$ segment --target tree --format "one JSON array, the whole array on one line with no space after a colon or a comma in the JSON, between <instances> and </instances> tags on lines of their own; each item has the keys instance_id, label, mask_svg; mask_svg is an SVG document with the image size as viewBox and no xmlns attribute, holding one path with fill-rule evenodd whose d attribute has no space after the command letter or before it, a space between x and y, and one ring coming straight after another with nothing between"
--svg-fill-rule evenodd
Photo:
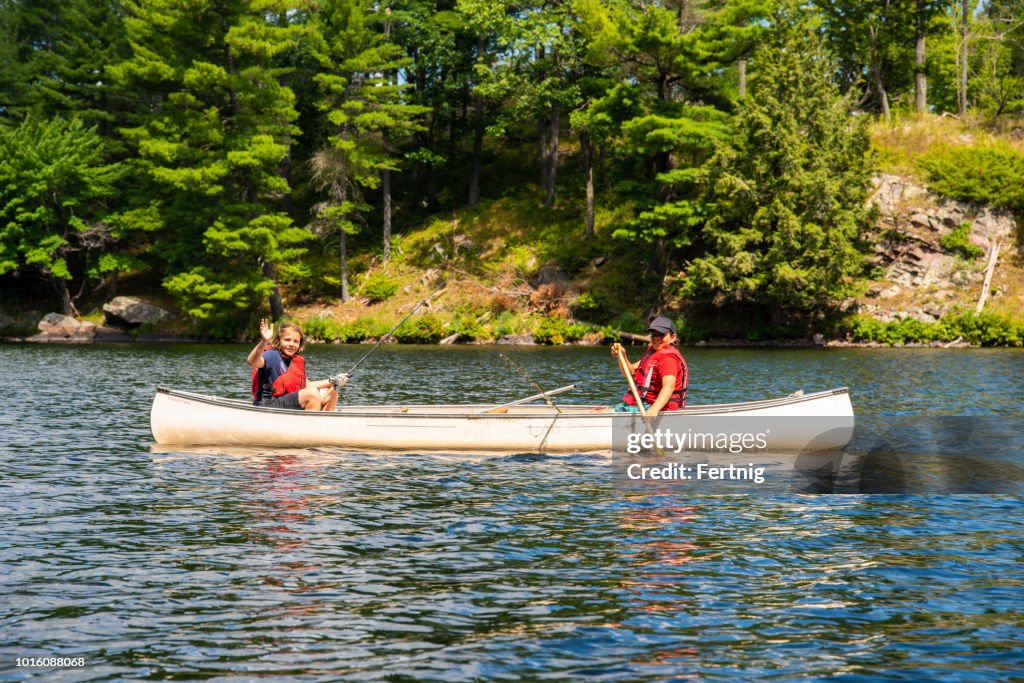
<instances>
[{"instance_id":1,"label":"tree","mask_svg":"<svg viewBox=\"0 0 1024 683\"><path fill-rule=\"evenodd\" d=\"M870 164L867 120L850 117L851 98L840 96L833 82L834 67L819 36L800 16L795 4L777 11L768 43L758 50L752 91L739 107L733 144L721 147L702 172L699 181L708 216L701 235L706 252L690 261L684 293L723 303L728 298L765 305L771 312L773 322L781 322L784 306L793 309L821 308L846 295L865 263L857 241L870 216L865 203L870 190Z\"/></svg>"},{"instance_id":2,"label":"tree","mask_svg":"<svg viewBox=\"0 0 1024 683\"><path fill-rule=\"evenodd\" d=\"M471 78L473 117L473 142L468 199L468 204L472 206L478 204L480 197L480 177L485 129L486 108L488 96L497 100L504 92L502 85L493 75L492 63L495 59L494 55L503 51L495 42L503 43L508 38L510 18L506 14L507 7L504 0L456 0L456 11L461 17L462 22L475 41L473 53L474 59Z\"/></svg>"},{"instance_id":3,"label":"tree","mask_svg":"<svg viewBox=\"0 0 1024 683\"><path fill-rule=\"evenodd\" d=\"M230 335L262 298L268 300L274 318L284 314L276 279L283 274L305 272L298 260L309 232L295 226L280 204L291 188L280 172L297 132L294 93L283 83L288 72L275 61L295 46L306 8L304 0L215 0L184 4L170 0L148 0L144 3L129 3L126 24L133 47L133 58L110 69L114 77L139 93L137 124L124 131L137 150L137 168L151 183L156 202L155 224L149 226L161 235L156 249L169 271L163 283L193 318L208 322L218 332Z\"/></svg>"},{"instance_id":4,"label":"tree","mask_svg":"<svg viewBox=\"0 0 1024 683\"><path fill-rule=\"evenodd\" d=\"M383 178L390 180L389 172L400 168L391 141L420 129L419 118L428 110L424 107L405 103L401 97L405 87L395 82L392 73L408 63L400 48L389 41L391 11L377 12L378 6L368 0L327 0L313 16L312 46L321 68L315 78L322 91L320 105L328 121L328 134L323 146L311 159L314 182L325 198L314 207L316 225L321 233L338 232L342 302L349 299L347 268L347 235L357 232L361 213L368 208L363 199L363 189L379 187ZM384 203L390 203L389 187Z\"/></svg>"},{"instance_id":5,"label":"tree","mask_svg":"<svg viewBox=\"0 0 1024 683\"><path fill-rule=\"evenodd\" d=\"M589 129L614 132L619 178L617 191L637 206L636 218L614 231L613 236L651 245L647 273L654 275L665 269L667 249L684 247L691 242L694 227L699 224L700 207L694 204L694 174L714 149L714 141L725 136L729 129L726 108L732 106L720 74L723 68L720 37L704 30L707 18L688 5L675 7L652 5L607 5L591 3L581 6L591 45L589 59L594 63L615 66L620 84L591 102L592 113L575 117L580 124L586 119Z\"/></svg>"},{"instance_id":6,"label":"tree","mask_svg":"<svg viewBox=\"0 0 1024 683\"><path fill-rule=\"evenodd\" d=\"M4 69L0 73L0 115L18 122L30 114L45 119L58 115L79 117L86 126L98 126L99 133L109 139L113 138L123 102L122 95L104 74L106 66L124 60L130 53L120 3L110 0L7 0L0 3L0 20Z\"/></svg>"},{"instance_id":7,"label":"tree","mask_svg":"<svg viewBox=\"0 0 1024 683\"><path fill-rule=\"evenodd\" d=\"M48 280L59 297L65 315L77 315L75 301L83 293L87 283L105 273L133 263L131 257L116 252L112 247L118 236L118 229L111 222L109 203L114 196L122 170L121 165L105 163L103 141L94 128L86 128L78 119L42 121L30 118L15 129L0 129L0 274L22 271L37 272ZM78 292L71 292L76 283Z\"/></svg>"},{"instance_id":8,"label":"tree","mask_svg":"<svg viewBox=\"0 0 1024 683\"><path fill-rule=\"evenodd\" d=\"M1024 111L1024 4L1019 0L997 0L986 4L985 9L975 25L974 76L972 89L975 94L975 100L980 109L993 119L1007 113Z\"/></svg>"}]
</instances>

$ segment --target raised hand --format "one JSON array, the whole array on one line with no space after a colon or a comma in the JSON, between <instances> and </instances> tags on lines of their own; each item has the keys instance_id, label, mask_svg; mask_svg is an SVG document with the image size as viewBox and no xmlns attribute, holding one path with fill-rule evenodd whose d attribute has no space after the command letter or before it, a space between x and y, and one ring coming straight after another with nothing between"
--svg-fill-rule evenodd
<instances>
[{"instance_id":1,"label":"raised hand","mask_svg":"<svg viewBox=\"0 0 1024 683\"><path fill-rule=\"evenodd\" d=\"M260 324L260 333L262 338L265 342L270 343L273 339L274 334L273 331L273 326L269 324L266 318L262 318Z\"/></svg>"}]
</instances>

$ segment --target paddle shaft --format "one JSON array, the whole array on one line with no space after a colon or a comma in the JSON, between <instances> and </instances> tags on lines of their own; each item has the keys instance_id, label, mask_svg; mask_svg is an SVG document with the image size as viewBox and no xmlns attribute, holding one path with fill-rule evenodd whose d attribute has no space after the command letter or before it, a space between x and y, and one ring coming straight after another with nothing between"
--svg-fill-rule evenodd
<instances>
[{"instance_id":1,"label":"paddle shaft","mask_svg":"<svg viewBox=\"0 0 1024 683\"><path fill-rule=\"evenodd\" d=\"M526 403L562 393L575 389L576 385L572 384L549 391L545 393L539 393L528 397L490 408L482 412L481 414L491 413L499 411L506 408Z\"/></svg>"},{"instance_id":2,"label":"paddle shaft","mask_svg":"<svg viewBox=\"0 0 1024 683\"><path fill-rule=\"evenodd\" d=\"M617 349L617 359L620 370L627 380L631 392L636 402L643 423L648 433L653 435L653 430L650 419L647 415L643 402L633 378L632 368L624 349L620 345ZM655 450L659 457L664 457L664 451L656 445Z\"/></svg>"},{"instance_id":3,"label":"paddle shaft","mask_svg":"<svg viewBox=\"0 0 1024 683\"><path fill-rule=\"evenodd\" d=\"M626 379L631 392L637 403L637 407L646 424L647 418L645 408L637 387L633 378L632 368L623 348L620 345L617 350L617 359L620 370Z\"/></svg>"},{"instance_id":4,"label":"paddle shaft","mask_svg":"<svg viewBox=\"0 0 1024 683\"><path fill-rule=\"evenodd\" d=\"M520 365L504 354L503 353L498 355L516 368L543 396L548 404L560 414L562 412L549 396L549 392L546 392L541 385L537 382Z\"/></svg>"},{"instance_id":5,"label":"paddle shaft","mask_svg":"<svg viewBox=\"0 0 1024 683\"><path fill-rule=\"evenodd\" d=\"M383 342L402 326L417 310L428 302L431 298L445 287L447 283L443 283L425 298L420 302L393 328L386 334L381 337L370 350L359 359L346 374L350 376L354 373L355 369L360 365L381 346Z\"/></svg>"}]
</instances>

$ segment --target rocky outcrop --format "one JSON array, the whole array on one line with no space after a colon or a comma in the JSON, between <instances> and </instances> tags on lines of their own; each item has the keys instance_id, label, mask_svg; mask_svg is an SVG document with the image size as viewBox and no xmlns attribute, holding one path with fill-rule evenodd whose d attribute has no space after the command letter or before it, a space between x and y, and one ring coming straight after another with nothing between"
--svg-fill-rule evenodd
<instances>
[{"instance_id":1,"label":"rocky outcrop","mask_svg":"<svg viewBox=\"0 0 1024 683\"><path fill-rule=\"evenodd\" d=\"M91 321L80 321L72 317L58 313L48 313L37 324L38 334L28 337L26 341L42 343L76 343L98 341L131 341L131 336L123 331L105 327L99 327Z\"/></svg>"},{"instance_id":2,"label":"rocky outcrop","mask_svg":"<svg viewBox=\"0 0 1024 683\"><path fill-rule=\"evenodd\" d=\"M172 313L135 297L119 296L106 303L103 307L107 324L116 327L128 329L133 329L145 324L155 325L173 318Z\"/></svg>"},{"instance_id":3,"label":"rocky outcrop","mask_svg":"<svg viewBox=\"0 0 1024 683\"><path fill-rule=\"evenodd\" d=\"M986 254L996 242L1011 245L1017 228L1013 216L1008 213L938 197L909 177L884 174L875 179L876 190L870 200L880 213L875 233L868 237L873 241L874 263L879 267L881 277L869 289L858 310L886 322L910 318L926 322L936 322L957 304L965 304L975 297L982 284L984 257L967 259L942 247L942 238L965 224L969 226L968 241Z\"/></svg>"}]
</instances>

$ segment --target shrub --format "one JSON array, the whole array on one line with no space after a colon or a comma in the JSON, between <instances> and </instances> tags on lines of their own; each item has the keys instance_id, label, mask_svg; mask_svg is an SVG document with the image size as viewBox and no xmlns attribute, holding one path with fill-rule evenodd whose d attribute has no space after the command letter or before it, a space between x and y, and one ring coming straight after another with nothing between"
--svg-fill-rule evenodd
<instances>
[{"instance_id":1,"label":"shrub","mask_svg":"<svg viewBox=\"0 0 1024 683\"><path fill-rule=\"evenodd\" d=\"M569 323L564 319L549 316L541 319L534 328L533 335L536 343L557 345L581 340L590 330L590 326L582 323Z\"/></svg>"},{"instance_id":2,"label":"shrub","mask_svg":"<svg viewBox=\"0 0 1024 683\"><path fill-rule=\"evenodd\" d=\"M969 238L971 226L970 222L965 222L947 234L940 238L940 246L947 251L958 255L966 259L973 259L983 255L983 250L971 242Z\"/></svg>"},{"instance_id":3,"label":"shrub","mask_svg":"<svg viewBox=\"0 0 1024 683\"><path fill-rule=\"evenodd\" d=\"M468 313L456 315L452 321L453 331L459 335L459 339L477 340L484 339L491 339L493 332L491 329L484 325L479 316Z\"/></svg>"},{"instance_id":4,"label":"shrub","mask_svg":"<svg viewBox=\"0 0 1024 683\"><path fill-rule=\"evenodd\" d=\"M374 273L368 277L361 289L361 294L366 297L371 303L385 301L391 298L399 290L399 284L395 279L390 277L384 273Z\"/></svg>"},{"instance_id":5,"label":"shrub","mask_svg":"<svg viewBox=\"0 0 1024 683\"><path fill-rule=\"evenodd\" d=\"M968 312L954 314L946 317L938 324L945 338L961 337L973 344L984 346L1004 346L1021 347L1024 343L1024 321L1016 320L999 314L982 312L981 314Z\"/></svg>"},{"instance_id":6,"label":"shrub","mask_svg":"<svg viewBox=\"0 0 1024 683\"><path fill-rule=\"evenodd\" d=\"M321 315L317 315L306 319L301 323L301 327L306 338L312 340L327 341L331 341L339 337L339 329L343 326L330 317Z\"/></svg>"},{"instance_id":7,"label":"shrub","mask_svg":"<svg viewBox=\"0 0 1024 683\"><path fill-rule=\"evenodd\" d=\"M394 335L397 340L402 343L435 343L447 335L443 322L436 316L432 314L427 314L412 319L396 331Z\"/></svg>"},{"instance_id":8,"label":"shrub","mask_svg":"<svg viewBox=\"0 0 1024 683\"><path fill-rule=\"evenodd\" d=\"M922 155L917 161L918 168L922 170L931 189L948 197L1006 209L1019 214L1024 211L1024 155L1005 143L976 147L946 147Z\"/></svg>"},{"instance_id":9,"label":"shrub","mask_svg":"<svg viewBox=\"0 0 1024 683\"><path fill-rule=\"evenodd\" d=\"M503 311L496 316L491 327L496 338L520 333L524 328L523 320L514 311Z\"/></svg>"},{"instance_id":10,"label":"shrub","mask_svg":"<svg viewBox=\"0 0 1024 683\"><path fill-rule=\"evenodd\" d=\"M884 322L856 315L841 322L837 331L846 334L855 341L877 342L886 344L923 343L934 341L952 341L961 339L980 346L1006 346L1019 347L1024 345L1024 322L994 313L957 312L948 315L936 323L926 323L911 318L890 322Z\"/></svg>"},{"instance_id":11,"label":"shrub","mask_svg":"<svg viewBox=\"0 0 1024 683\"><path fill-rule=\"evenodd\" d=\"M390 331L392 324L367 315L340 326L337 330L334 338L343 343L357 343L372 338L378 338Z\"/></svg>"}]
</instances>

